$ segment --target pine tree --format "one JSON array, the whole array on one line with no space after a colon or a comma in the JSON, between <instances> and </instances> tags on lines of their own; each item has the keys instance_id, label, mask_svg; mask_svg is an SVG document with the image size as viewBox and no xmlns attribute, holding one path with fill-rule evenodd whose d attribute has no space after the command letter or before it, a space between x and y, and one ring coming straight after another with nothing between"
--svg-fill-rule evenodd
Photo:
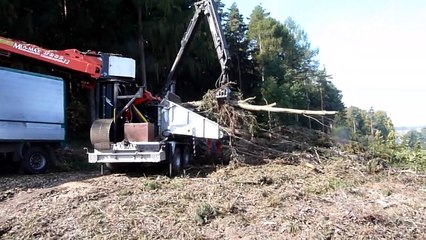
<instances>
[{"instance_id":1,"label":"pine tree","mask_svg":"<svg viewBox=\"0 0 426 240\"><path fill-rule=\"evenodd\" d=\"M258 95L260 91L257 90L261 87L256 79L254 65L253 61L250 58L249 42L247 35L248 27L244 21L243 17L240 13L236 4L234 2L228 10L228 12L224 13L224 31L228 44L232 62L231 75L231 79L237 83L239 89L244 95L249 96Z\"/></svg>"}]
</instances>

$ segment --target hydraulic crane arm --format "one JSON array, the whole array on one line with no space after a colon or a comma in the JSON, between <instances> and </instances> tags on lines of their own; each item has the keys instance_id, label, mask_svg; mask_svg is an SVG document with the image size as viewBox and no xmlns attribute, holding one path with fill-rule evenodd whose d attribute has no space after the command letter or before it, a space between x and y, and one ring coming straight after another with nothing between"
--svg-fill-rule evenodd
<instances>
[{"instance_id":1,"label":"hydraulic crane arm","mask_svg":"<svg viewBox=\"0 0 426 240\"><path fill-rule=\"evenodd\" d=\"M190 42L194 36L194 30L200 22L200 20L204 15L207 19L209 27L216 51L221 67L221 74L218 80L219 86L229 82L229 70L231 61L227 43L223 32L218 14L217 8L213 0L202 0L194 3L195 8L195 12L183 37L181 42L181 46L166 80L166 89L174 93L174 85L173 78L176 70L180 63L181 59L183 55L186 51Z\"/></svg>"},{"instance_id":2,"label":"hydraulic crane arm","mask_svg":"<svg viewBox=\"0 0 426 240\"><path fill-rule=\"evenodd\" d=\"M99 55L95 52L91 52L85 53L81 52L76 49L56 50L50 50L42 48L38 46L21 41L0 37L0 55L7 56L16 55L23 56L42 62L50 64L81 73L85 74L94 79L101 77L102 61Z\"/></svg>"}]
</instances>

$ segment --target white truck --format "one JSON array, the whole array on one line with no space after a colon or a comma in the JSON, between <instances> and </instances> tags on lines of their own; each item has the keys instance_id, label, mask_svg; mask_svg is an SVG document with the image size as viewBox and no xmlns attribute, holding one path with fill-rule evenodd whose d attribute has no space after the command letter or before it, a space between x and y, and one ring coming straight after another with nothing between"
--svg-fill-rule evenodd
<instances>
[{"instance_id":1,"label":"white truck","mask_svg":"<svg viewBox=\"0 0 426 240\"><path fill-rule=\"evenodd\" d=\"M54 149L60 146L65 141L65 90L64 81L60 78L2 67L0 67L0 153L2 157L1 161L12 161L8 163L20 168L27 173L43 173L49 165L55 164L55 158Z\"/></svg>"},{"instance_id":2,"label":"white truck","mask_svg":"<svg viewBox=\"0 0 426 240\"><path fill-rule=\"evenodd\" d=\"M180 174L183 166L188 164L196 152L196 142L203 141L212 142L222 137L218 124L179 105L180 99L175 93L174 74L194 35L194 31L203 16L207 18L214 45L222 71L217 82L218 91L217 98L221 101L227 98L230 90L226 87L229 79L230 56L221 26L216 6L213 0L202 0L194 3L195 12L183 37L180 48L166 81L166 93L162 98L154 97L145 89L146 83L138 87L135 80L136 63L134 59L123 57L119 55L92 51L82 52L75 49L57 50L50 50L18 40L0 37L0 62L10 66L23 64L47 66L50 73L68 80L77 80L81 86L90 90L90 109L93 122L90 132L90 136L94 152L88 152L89 163L105 164L111 168L130 163L139 163L146 164L164 162L169 163L170 175ZM21 164L26 173L43 173L53 158L53 148L61 143L65 138L64 83L60 78L3 68L0 77L0 151ZM206 144L213 149L220 145Z\"/></svg>"}]
</instances>

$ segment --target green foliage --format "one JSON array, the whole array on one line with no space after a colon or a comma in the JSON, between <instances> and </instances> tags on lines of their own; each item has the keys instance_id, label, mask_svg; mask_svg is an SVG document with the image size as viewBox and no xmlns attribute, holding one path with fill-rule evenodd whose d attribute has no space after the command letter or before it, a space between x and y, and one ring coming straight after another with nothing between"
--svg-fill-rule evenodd
<instances>
[{"instance_id":1,"label":"green foliage","mask_svg":"<svg viewBox=\"0 0 426 240\"><path fill-rule=\"evenodd\" d=\"M344 111L338 114L334 122L334 127L343 127L351 130L351 139L355 140L359 140L368 137L368 136L382 138L385 142L389 137L389 140L393 142L395 139L395 130L391 119L387 116L386 112L382 111L375 111L371 108L368 112L362 109L355 107L351 106ZM368 138L367 143L368 145Z\"/></svg>"},{"instance_id":2,"label":"green foliage","mask_svg":"<svg viewBox=\"0 0 426 240\"><path fill-rule=\"evenodd\" d=\"M422 128L420 132L421 132L422 139L425 143L426 141L426 128Z\"/></svg>"},{"instance_id":3,"label":"green foliage","mask_svg":"<svg viewBox=\"0 0 426 240\"><path fill-rule=\"evenodd\" d=\"M367 117L367 112L364 110L360 109L356 107L351 107L346 110L347 117L346 115L346 121L345 126L351 129L352 131L352 135L353 137L358 136L366 136L370 134L369 121Z\"/></svg>"},{"instance_id":4,"label":"green foliage","mask_svg":"<svg viewBox=\"0 0 426 240\"><path fill-rule=\"evenodd\" d=\"M412 168L423 171L426 170L426 151L419 148L413 149L406 145L401 144L399 145L390 142L378 141L376 140L369 146L368 151L373 158L379 158L383 159L389 163L393 165L404 167Z\"/></svg>"},{"instance_id":5,"label":"green foliage","mask_svg":"<svg viewBox=\"0 0 426 240\"><path fill-rule=\"evenodd\" d=\"M387 139L390 133L395 132L393 124L389 117L387 116L386 112L382 111L375 111L377 112L373 112L373 114L371 120L372 129L374 129L379 132L380 132L382 136L384 136L385 139ZM394 134L393 137L394 139Z\"/></svg>"},{"instance_id":6,"label":"green foliage","mask_svg":"<svg viewBox=\"0 0 426 240\"><path fill-rule=\"evenodd\" d=\"M318 53L318 49L312 49L306 32L289 17L283 24L270 17L268 12L260 6L257 6L253 11L250 17L250 21L248 27L248 37L251 42L252 56L256 62L258 71L263 84L261 90L263 97L269 102L276 102L278 106L292 108L318 110L343 110L344 108L340 91L329 81L330 77L325 70L320 68L317 58ZM311 127L316 124L307 119L293 118L281 115L275 115L274 121L280 124L285 123L290 124L294 123ZM324 122L328 125L328 119Z\"/></svg>"},{"instance_id":7,"label":"green foliage","mask_svg":"<svg viewBox=\"0 0 426 240\"><path fill-rule=\"evenodd\" d=\"M208 203L202 203L201 205L200 203L196 209L196 212L194 218L194 219L198 225L203 225L207 224L210 220L214 219L218 214L218 212L215 207Z\"/></svg>"},{"instance_id":8,"label":"green foliage","mask_svg":"<svg viewBox=\"0 0 426 240\"><path fill-rule=\"evenodd\" d=\"M369 144L368 151L373 158L380 158L385 160L391 164L400 166L405 167L413 168L417 170L426 170L426 151L422 149L419 141L412 144L408 141L404 141L399 144L396 141L395 135L394 131L390 131L385 139L383 136L382 138L381 131L377 131L374 140ZM405 136L413 136L414 132L410 132ZM389 121L387 121L389 125Z\"/></svg>"},{"instance_id":9,"label":"green foliage","mask_svg":"<svg viewBox=\"0 0 426 240\"><path fill-rule=\"evenodd\" d=\"M82 102L78 100L74 100L68 105L67 112L68 130L70 134L85 132L89 127L89 118L87 110L87 108Z\"/></svg>"},{"instance_id":10,"label":"green foliage","mask_svg":"<svg viewBox=\"0 0 426 240\"><path fill-rule=\"evenodd\" d=\"M144 191L145 189L148 190L154 190L161 189L161 183L160 183L157 181L149 181L147 182L146 182L144 186Z\"/></svg>"},{"instance_id":11,"label":"green foliage","mask_svg":"<svg viewBox=\"0 0 426 240\"><path fill-rule=\"evenodd\" d=\"M424 148L424 147L426 143L426 139L424 133L424 131L420 132L419 132L415 130L409 130L403 137L403 144L407 145L410 148L414 149L420 147Z\"/></svg>"},{"instance_id":12,"label":"green foliage","mask_svg":"<svg viewBox=\"0 0 426 240\"><path fill-rule=\"evenodd\" d=\"M236 82L239 89L245 96L258 96L261 83L256 77L255 62L250 57L252 53L249 46L250 42L247 36L248 27L239 11L237 6L234 2L228 10L229 12L224 12L224 32L231 56L232 66L230 74L231 79Z\"/></svg>"},{"instance_id":13,"label":"green foliage","mask_svg":"<svg viewBox=\"0 0 426 240\"><path fill-rule=\"evenodd\" d=\"M422 132L410 131L402 137L402 142L398 141L397 135L391 120L384 111L375 111L371 108L368 112L356 107L351 107L337 115L335 119L333 133L337 139L345 139L347 136L349 140L348 150L352 152L358 153L366 151L370 159L381 159L390 164L412 168L420 170L426 170L426 152L422 148Z\"/></svg>"}]
</instances>

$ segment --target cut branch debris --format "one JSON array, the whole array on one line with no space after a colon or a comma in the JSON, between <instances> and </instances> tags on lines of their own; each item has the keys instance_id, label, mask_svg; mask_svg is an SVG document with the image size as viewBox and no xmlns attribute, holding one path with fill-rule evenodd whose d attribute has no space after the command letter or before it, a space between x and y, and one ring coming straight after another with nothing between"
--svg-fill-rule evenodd
<instances>
[{"instance_id":1,"label":"cut branch debris","mask_svg":"<svg viewBox=\"0 0 426 240\"><path fill-rule=\"evenodd\" d=\"M288 153L295 151L307 151L316 146L322 146L331 140L323 133L318 131L310 130L296 129L282 126L273 128L270 125L268 130L262 130L259 126L254 112L261 111L280 113L300 114L304 116L313 115L320 116L337 114L333 111L318 111L284 108L276 107L276 103L261 105L252 104L255 97L243 99L241 94L235 93L233 99L222 104L219 104L216 98L216 92L212 90L206 93L201 101L182 103L184 107L196 109L200 114L204 115L220 124L223 131L226 132L229 140L227 150L234 162L254 164L263 162L267 159L276 158L288 158ZM317 155L316 161L321 162ZM290 162L296 163L290 159Z\"/></svg>"}]
</instances>

